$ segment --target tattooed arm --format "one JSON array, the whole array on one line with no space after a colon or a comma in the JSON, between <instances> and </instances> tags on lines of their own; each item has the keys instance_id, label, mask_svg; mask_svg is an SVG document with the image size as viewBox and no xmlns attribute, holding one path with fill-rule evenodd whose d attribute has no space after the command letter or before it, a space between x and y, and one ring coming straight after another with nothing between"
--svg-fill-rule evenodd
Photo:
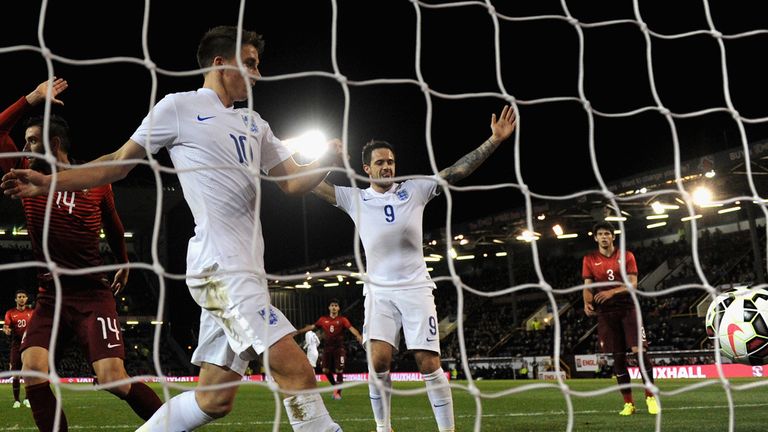
<instances>
[{"instance_id":1,"label":"tattooed arm","mask_svg":"<svg viewBox=\"0 0 768 432\"><path fill-rule=\"evenodd\" d=\"M449 184L454 184L468 176L478 168L495 150L499 145L511 135L515 128L516 124L516 116L513 108L507 105L505 105L497 121L496 113L492 114L491 124L492 136L477 148L464 156L451 166L439 172L438 175L445 179Z\"/></svg>"}]
</instances>

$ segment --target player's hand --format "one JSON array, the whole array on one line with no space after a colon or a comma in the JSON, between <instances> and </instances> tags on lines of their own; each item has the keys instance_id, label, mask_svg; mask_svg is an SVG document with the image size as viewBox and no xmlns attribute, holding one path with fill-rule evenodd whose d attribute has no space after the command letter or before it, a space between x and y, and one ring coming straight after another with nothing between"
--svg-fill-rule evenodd
<instances>
[{"instance_id":1,"label":"player's hand","mask_svg":"<svg viewBox=\"0 0 768 432\"><path fill-rule=\"evenodd\" d=\"M11 331L10 327L5 326L4 328L3 326L3 331L6 335L10 336L11 332Z\"/></svg>"},{"instance_id":2,"label":"player's hand","mask_svg":"<svg viewBox=\"0 0 768 432\"><path fill-rule=\"evenodd\" d=\"M44 101L47 95L49 81L46 80L37 86L36 89L26 96L27 102L31 105L36 105ZM67 81L61 78L53 77L53 81L51 89L51 101L53 104L64 105L63 101L57 99L57 96L69 87Z\"/></svg>"},{"instance_id":3,"label":"player's hand","mask_svg":"<svg viewBox=\"0 0 768 432\"><path fill-rule=\"evenodd\" d=\"M516 116L514 108L506 104L503 108L497 120L496 113L492 114L491 124L492 134L493 134L491 138L494 143L498 144L507 139L513 132L516 126Z\"/></svg>"},{"instance_id":4,"label":"player's hand","mask_svg":"<svg viewBox=\"0 0 768 432\"><path fill-rule=\"evenodd\" d=\"M343 166L343 147L342 142L338 139L333 139L326 142L327 150L323 156L323 166Z\"/></svg>"},{"instance_id":5,"label":"player's hand","mask_svg":"<svg viewBox=\"0 0 768 432\"><path fill-rule=\"evenodd\" d=\"M607 290L599 292L598 293L594 295L594 300L597 304L601 304L607 301L612 298L615 294L614 290L610 289L612 290Z\"/></svg>"},{"instance_id":6,"label":"player's hand","mask_svg":"<svg viewBox=\"0 0 768 432\"><path fill-rule=\"evenodd\" d=\"M4 194L13 198L25 198L47 194L50 183L50 176L46 175L34 170L28 169L11 169L11 171L4 175L0 187L2 187Z\"/></svg>"},{"instance_id":7,"label":"player's hand","mask_svg":"<svg viewBox=\"0 0 768 432\"><path fill-rule=\"evenodd\" d=\"M129 270L126 266L117 271L114 278L111 288L113 292L113 295L117 296L124 288L127 283L128 278L129 274Z\"/></svg>"},{"instance_id":8,"label":"player's hand","mask_svg":"<svg viewBox=\"0 0 768 432\"><path fill-rule=\"evenodd\" d=\"M593 304L590 302L585 302L584 309L586 315L591 317L596 315Z\"/></svg>"}]
</instances>

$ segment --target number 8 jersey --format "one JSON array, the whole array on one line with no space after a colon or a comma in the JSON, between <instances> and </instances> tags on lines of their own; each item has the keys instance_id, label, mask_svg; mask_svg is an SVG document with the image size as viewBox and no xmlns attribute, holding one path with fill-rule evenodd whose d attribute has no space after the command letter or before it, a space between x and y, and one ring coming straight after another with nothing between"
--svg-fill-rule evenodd
<instances>
[{"instance_id":1,"label":"number 8 jersey","mask_svg":"<svg viewBox=\"0 0 768 432\"><path fill-rule=\"evenodd\" d=\"M371 188L363 189L351 187L335 186L336 205L349 215L356 225L365 251L367 272L369 280L364 289L399 289L436 287L427 270L424 259L422 225L424 207L429 201L440 193L436 179L413 179L400 183L394 183L388 191L380 193Z\"/></svg>"}]
</instances>

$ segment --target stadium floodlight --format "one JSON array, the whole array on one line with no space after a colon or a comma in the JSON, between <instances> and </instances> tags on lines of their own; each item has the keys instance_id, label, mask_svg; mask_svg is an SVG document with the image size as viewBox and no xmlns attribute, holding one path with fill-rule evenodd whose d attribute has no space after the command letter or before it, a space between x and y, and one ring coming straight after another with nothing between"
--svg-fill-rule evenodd
<instances>
[{"instance_id":1,"label":"stadium floodlight","mask_svg":"<svg viewBox=\"0 0 768 432\"><path fill-rule=\"evenodd\" d=\"M702 215L701 214L697 214L693 216L689 216L681 218L681 220L682 222L689 221L693 219L698 219L702 217Z\"/></svg>"},{"instance_id":2,"label":"stadium floodlight","mask_svg":"<svg viewBox=\"0 0 768 432\"><path fill-rule=\"evenodd\" d=\"M559 224L555 224L552 228L552 229L556 236L560 236L564 234L564 231L561 225Z\"/></svg>"},{"instance_id":3,"label":"stadium floodlight","mask_svg":"<svg viewBox=\"0 0 768 432\"><path fill-rule=\"evenodd\" d=\"M299 153L303 157L313 160L315 160L328 150L327 140L324 134L318 130L311 130L297 137L288 139L282 141L289 149L295 153Z\"/></svg>"},{"instance_id":4,"label":"stadium floodlight","mask_svg":"<svg viewBox=\"0 0 768 432\"><path fill-rule=\"evenodd\" d=\"M703 206L711 204L713 200L713 195L711 190L707 187L701 186L694 190L692 195L694 204L699 206Z\"/></svg>"},{"instance_id":5,"label":"stadium floodlight","mask_svg":"<svg viewBox=\"0 0 768 432\"><path fill-rule=\"evenodd\" d=\"M566 234L563 234L557 235L557 239L567 239L574 238L578 237L578 233L570 233Z\"/></svg>"},{"instance_id":6,"label":"stadium floodlight","mask_svg":"<svg viewBox=\"0 0 768 432\"><path fill-rule=\"evenodd\" d=\"M628 219L624 216L608 216L603 220L608 221L625 221Z\"/></svg>"},{"instance_id":7,"label":"stadium floodlight","mask_svg":"<svg viewBox=\"0 0 768 432\"><path fill-rule=\"evenodd\" d=\"M736 206L728 208L718 210L718 214L721 214L728 213L736 211L741 210L741 207L739 206Z\"/></svg>"},{"instance_id":8,"label":"stadium floodlight","mask_svg":"<svg viewBox=\"0 0 768 432\"><path fill-rule=\"evenodd\" d=\"M660 227L668 225L666 221L661 221L663 222L659 222L647 225L646 227L647 229L651 229Z\"/></svg>"},{"instance_id":9,"label":"stadium floodlight","mask_svg":"<svg viewBox=\"0 0 768 432\"><path fill-rule=\"evenodd\" d=\"M541 233L533 232L528 230L524 230L520 235L516 237L516 239L521 241L530 242L536 240L540 237Z\"/></svg>"},{"instance_id":10,"label":"stadium floodlight","mask_svg":"<svg viewBox=\"0 0 768 432\"><path fill-rule=\"evenodd\" d=\"M665 213L663 214L658 214L650 215L646 216L646 219L649 220L663 219L667 219L669 216L669 215Z\"/></svg>"},{"instance_id":11,"label":"stadium floodlight","mask_svg":"<svg viewBox=\"0 0 768 432\"><path fill-rule=\"evenodd\" d=\"M711 178L715 177L716 174L714 170L709 170L703 175L707 178Z\"/></svg>"}]
</instances>

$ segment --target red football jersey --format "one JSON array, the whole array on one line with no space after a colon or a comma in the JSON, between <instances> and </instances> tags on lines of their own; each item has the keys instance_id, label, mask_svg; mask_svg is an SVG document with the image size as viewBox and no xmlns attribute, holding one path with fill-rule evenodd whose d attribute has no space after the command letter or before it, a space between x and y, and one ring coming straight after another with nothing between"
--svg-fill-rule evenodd
<instances>
[{"instance_id":1,"label":"red football jersey","mask_svg":"<svg viewBox=\"0 0 768 432\"><path fill-rule=\"evenodd\" d=\"M615 249L613 254L608 258L596 250L584 256L582 270L582 279L590 279L594 282L615 282L615 285L609 285L593 287L594 293L607 290L623 284L621 272L622 267L620 249ZM595 305L598 310L617 309L630 308L634 306L631 296L627 295L620 295L613 297L601 305ZM638 271L634 255L631 251L626 251L626 273L637 275Z\"/></svg>"},{"instance_id":2,"label":"red football jersey","mask_svg":"<svg viewBox=\"0 0 768 432\"><path fill-rule=\"evenodd\" d=\"M110 184L86 190L71 192L56 192L53 198L48 239L48 247L53 261L62 268L78 269L103 265L99 247L102 218L114 224L119 224L119 235L124 231L116 212L112 190ZM47 195L22 199L29 234L36 260L45 261L43 250L43 230ZM122 261L127 261L126 257L122 257Z\"/></svg>"},{"instance_id":3,"label":"red football jersey","mask_svg":"<svg viewBox=\"0 0 768 432\"><path fill-rule=\"evenodd\" d=\"M11 328L11 335L13 343L17 344L21 342L22 337L29 323L33 316L33 309L26 306L24 310L20 310L14 307L6 311L4 324Z\"/></svg>"},{"instance_id":4,"label":"red football jersey","mask_svg":"<svg viewBox=\"0 0 768 432\"><path fill-rule=\"evenodd\" d=\"M117 262L128 262L127 253L123 237L124 229L116 210L111 185L105 185L90 189L72 192L56 192L53 198L48 237L48 249L54 262L61 267L71 269L79 269L103 265L99 249L100 233L103 226L111 250ZM45 261L43 250L43 230L47 196L22 199L28 230L36 260ZM22 96L18 101L0 113L0 154L19 151L9 134L12 128L31 107ZM29 168L29 160L17 158L0 158L0 169L6 171L14 167ZM102 273L87 276L96 279L103 279L106 275ZM44 274L48 271L42 268L40 272Z\"/></svg>"},{"instance_id":5,"label":"red football jersey","mask_svg":"<svg viewBox=\"0 0 768 432\"><path fill-rule=\"evenodd\" d=\"M322 329L324 333L324 344L326 347L331 346L343 346L345 330L353 326L352 325L347 318L339 315L335 318L331 318L330 316L323 316L318 319L314 325Z\"/></svg>"}]
</instances>

